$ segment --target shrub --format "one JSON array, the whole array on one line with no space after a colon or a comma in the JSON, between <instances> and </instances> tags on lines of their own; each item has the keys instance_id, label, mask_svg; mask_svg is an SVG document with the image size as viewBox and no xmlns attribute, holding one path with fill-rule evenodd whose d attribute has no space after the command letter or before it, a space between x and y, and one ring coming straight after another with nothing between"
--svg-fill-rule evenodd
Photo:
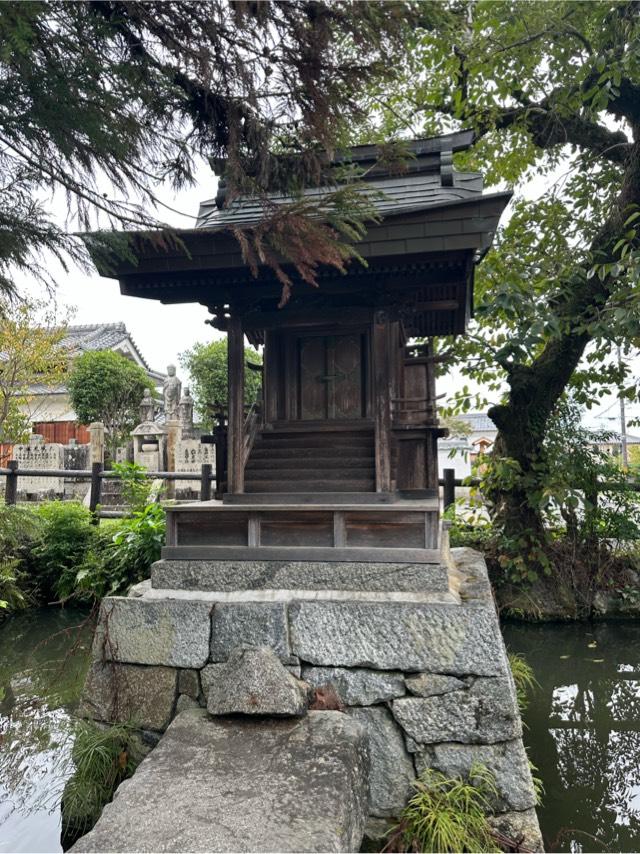
<instances>
[{"instance_id":1,"label":"shrub","mask_svg":"<svg viewBox=\"0 0 640 854\"><path fill-rule=\"evenodd\" d=\"M29 558L41 527L41 520L33 511L18 507L0 504L0 607L7 611L19 609L29 604L33 597L32 583L28 571Z\"/></svg>"},{"instance_id":2,"label":"shrub","mask_svg":"<svg viewBox=\"0 0 640 854\"><path fill-rule=\"evenodd\" d=\"M48 599L53 595L59 598L64 598L70 594L75 584L75 576L95 538L95 529L91 522L91 515L88 509L78 502L53 501L42 504L36 511L42 523L40 531L32 550L31 571L42 595Z\"/></svg>"},{"instance_id":3,"label":"shrub","mask_svg":"<svg viewBox=\"0 0 640 854\"><path fill-rule=\"evenodd\" d=\"M164 542L166 526L164 509L158 504L150 504L117 523L101 528L92 548L88 552L83 563L76 576L77 593L100 598L106 596L126 593L130 586L148 577L151 564L159 559L161 548Z\"/></svg>"},{"instance_id":4,"label":"shrub","mask_svg":"<svg viewBox=\"0 0 640 854\"><path fill-rule=\"evenodd\" d=\"M141 510L148 504L153 482L144 475L146 471L144 467L134 463L128 462L123 463L116 463L112 465L112 471L116 473L120 479L122 491L122 496L126 505L132 510Z\"/></svg>"},{"instance_id":5,"label":"shrub","mask_svg":"<svg viewBox=\"0 0 640 854\"><path fill-rule=\"evenodd\" d=\"M499 852L485 814L490 810L490 799L496 795L495 781L490 772L483 766L476 764L470 770L469 779L451 778L434 769L427 769L414 784L416 791L403 812L399 823L391 829L386 851L447 852Z\"/></svg>"}]
</instances>

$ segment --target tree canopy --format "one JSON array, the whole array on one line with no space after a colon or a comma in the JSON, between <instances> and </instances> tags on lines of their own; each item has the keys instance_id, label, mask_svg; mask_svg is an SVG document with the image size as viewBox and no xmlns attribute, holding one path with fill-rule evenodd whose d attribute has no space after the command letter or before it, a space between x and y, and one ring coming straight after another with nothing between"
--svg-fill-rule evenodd
<instances>
[{"instance_id":1,"label":"tree canopy","mask_svg":"<svg viewBox=\"0 0 640 854\"><path fill-rule=\"evenodd\" d=\"M46 267L37 257L46 248L60 258L86 259L81 245L54 221L42 200L54 194L66 197L70 219L77 228L144 229L159 225L152 212L157 187L164 182L178 188L192 183L197 158L209 159L224 176L229 199L239 190L263 197L267 189L317 181L327 168L327 156L348 134L361 109L357 96L365 79L390 79L397 71L407 27L419 4L402 2L355 2L351 0L249 3L235 0L132 0L52 1L0 3L0 169L4 199L0 215L0 289L14 290L13 269L18 268L47 279ZM330 224L315 223L304 206L280 212L271 226L240 237L249 260L275 264L279 251L308 279L317 261L341 265L350 251L346 241L358 226L355 197L347 197L338 191ZM127 240L109 237L109 247L126 255ZM155 241L171 241L166 231L152 234ZM102 232L91 239L94 248L108 237ZM265 201L265 221L274 212Z\"/></svg>"},{"instance_id":2,"label":"tree canopy","mask_svg":"<svg viewBox=\"0 0 640 854\"><path fill-rule=\"evenodd\" d=\"M21 303L10 317L0 315L0 442L11 443L24 441L29 435L32 421L37 417L39 404L38 385L46 389L63 382L68 362L68 353L62 345L65 328L58 324L55 317L40 304Z\"/></svg>"},{"instance_id":3,"label":"tree canopy","mask_svg":"<svg viewBox=\"0 0 640 854\"><path fill-rule=\"evenodd\" d=\"M405 84L384 98L386 131L435 133L457 127L473 128L477 140L471 152L458 156L458 168L481 168L489 183L515 187L513 211L476 277L476 317L468 338L453 342L452 351L466 374L492 387L499 397L488 413L499 429L491 487L503 523L514 535L518 548L526 548L525 530L540 532L549 468L544 443L546 427L555 406L570 386L580 402L591 404L605 388L625 380L611 352L617 343L629 348L640 332L638 309L640 244L640 5L636 2L456 2L440 7L437 21L413 35ZM546 188L532 198L531 181Z\"/></svg>"},{"instance_id":4,"label":"tree canopy","mask_svg":"<svg viewBox=\"0 0 640 854\"><path fill-rule=\"evenodd\" d=\"M127 439L130 432L139 422L139 406L145 390L150 384L149 378L142 367L116 352L106 350L86 352L74 359L69 375L67 384L72 405L80 422L87 425L95 421L100 421L105 425L112 454L120 442Z\"/></svg>"},{"instance_id":5,"label":"tree canopy","mask_svg":"<svg viewBox=\"0 0 640 854\"><path fill-rule=\"evenodd\" d=\"M198 414L206 423L211 420L213 404L224 408L228 405L227 337L206 343L197 343L191 348L180 355L180 364L188 371L191 378L192 390ZM254 403L262 381L261 372L245 369L245 403ZM262 365L262 355L253 348L245 347L245 364Z\"/></svg>"}]
</instances>

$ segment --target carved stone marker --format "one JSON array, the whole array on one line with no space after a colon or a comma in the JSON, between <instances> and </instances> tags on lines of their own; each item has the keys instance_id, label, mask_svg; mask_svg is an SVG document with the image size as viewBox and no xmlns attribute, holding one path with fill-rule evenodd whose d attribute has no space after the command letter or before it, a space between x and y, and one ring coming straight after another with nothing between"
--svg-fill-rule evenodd
<instances>
[{"instance_id":1,"label":"carved stone marker","mask_svg":"<svg viewBox=\"0 0 640 854\"><path fill-rule=\"evenodd\" d=\"M30 437L29 443L14 446L13 457L19 464L19 469L32 469L61 470L64 466L64 452L63 445L55 443L45 444L42 436L35 434ZM62 495L64 491L64 477L20 477L18 485L19 493L30 495L46 496L51 495Z\"/></svg>"}]
</instances>

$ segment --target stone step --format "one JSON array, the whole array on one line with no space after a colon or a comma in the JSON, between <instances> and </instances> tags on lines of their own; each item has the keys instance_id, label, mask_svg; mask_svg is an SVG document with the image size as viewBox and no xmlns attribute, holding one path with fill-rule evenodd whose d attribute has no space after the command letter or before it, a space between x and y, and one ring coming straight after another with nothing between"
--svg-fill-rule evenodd
<instances>
[{"instance_id":1,"label":"stone step","mask_svg":"<svg viewBox=\"0 0 640 854\"><path fill-rule=\"evenodd\" d=\"M151 571L151 585L155 589L229 592L247 590L336 590L382 592L445 592L449 590L448 569L444 563L373 563L316 561L216 560L160 560L153 564Z\"/></svg>"},{"instance_id":2,"label":"stone step","mask_svg":"<svg viewBox=\"0 0 640 854\"><path fill-rule=\"evenodd\" d=\"M74 852L113 852L136 851L175 852L284 852L359 851L363 836L368 809L369 764L366 732L362 724L350 716L334 711L315 711L300 719L246 718L210 719L204 710L190 710L178 714L154 750L142 762L131 779L122 784L93 829L70 848Z\"/></svg>"}]
</instances>

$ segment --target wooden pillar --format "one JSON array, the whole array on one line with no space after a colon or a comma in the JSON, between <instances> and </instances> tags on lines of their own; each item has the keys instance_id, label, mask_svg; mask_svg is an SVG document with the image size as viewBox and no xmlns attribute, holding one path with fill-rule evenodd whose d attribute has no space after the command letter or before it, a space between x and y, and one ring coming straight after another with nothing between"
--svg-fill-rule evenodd
<instances>
[{"instance_id":1,"label":"wooden pillar","mask_svg":"<svg viewBox=\"0 0 640 854\"><path fill-rule=\"evenodd\" d=\"M373 411L375 430L375 467L377 492L387 492L391 490L391 390L392 380L390 368L389 339L389 322L385 312L379 311L375 314L372 330L373 380Z\"/></svg>"},{"instance_id":2,"label":"wooden pillar","mask_svg":"<svg viewBox=\"0 0 640 854\"><path fill-rule=\"evenodd\" d=\"M228 489L230 493L242 493L244 489L244 340L241 318L232 316L228 322L228 461Z\"/></svg>"}]
</instances>

